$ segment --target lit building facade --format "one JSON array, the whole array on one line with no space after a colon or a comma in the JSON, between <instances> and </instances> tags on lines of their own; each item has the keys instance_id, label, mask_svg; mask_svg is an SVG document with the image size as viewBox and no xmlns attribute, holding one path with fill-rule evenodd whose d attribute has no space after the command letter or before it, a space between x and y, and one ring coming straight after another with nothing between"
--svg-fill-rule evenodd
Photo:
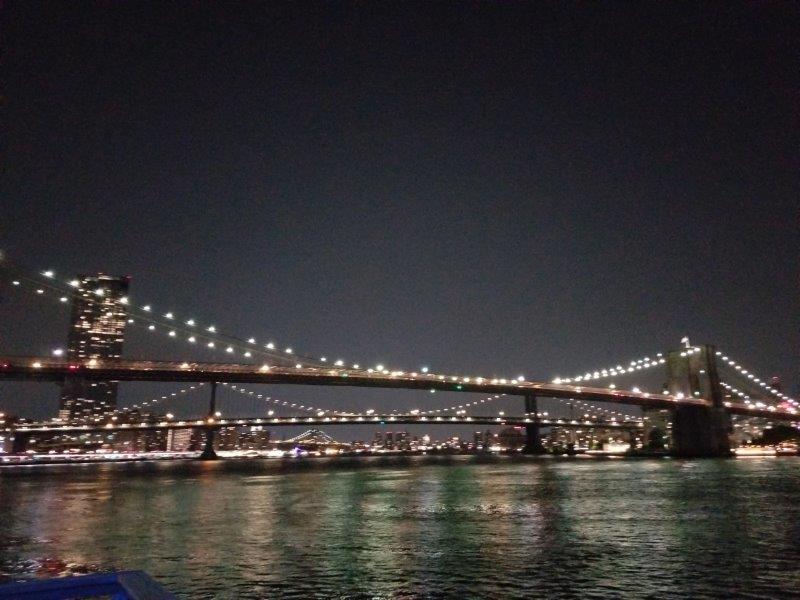
<instances>
[{"instance_id":1,"label":"lit building facade","mask_svg":"<svg viewBox=\"0 0 800 600\"><path fill-rule=\"evenodd\" d=\"M67 358L76 360L95 359L100 360L121 358L127 315L126 308L130 277L114 277L100 274L79 276L73 283L74 289L72 297L70 327L67 342ZM62 389L59 417L62 421L73 422L97 421L107 416L116 408L117 396L117 382L88 382L75 377L65 382Z\"/></svg>"}]
</instances>

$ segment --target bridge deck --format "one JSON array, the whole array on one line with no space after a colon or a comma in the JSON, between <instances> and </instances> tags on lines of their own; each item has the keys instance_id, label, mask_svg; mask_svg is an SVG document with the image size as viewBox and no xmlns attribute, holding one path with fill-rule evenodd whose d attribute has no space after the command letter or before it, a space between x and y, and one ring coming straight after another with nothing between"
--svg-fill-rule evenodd
<instances>
[{"instance_id":1,"label":"bridge deck","mask_svg":"<svg viewBox=\"0 0 800 600\"><path fill-rule=\"evenodd\" d=\"M642 422L602 422L582 420L554 419L535 419L524 416L507 417L452 415L441 415L437 416L401 414L365 415L340 415L317 417L278 417L223 419L197 419L114 425L70 425L33 423L0 430L0 432L45 433L77 433L141 431L198 428L213 428L251 426L282 426L379 425L383 424L398 425L415 425L448 424L521 426L535 424L545 427L620 429L642 429Z\"/></svg>"},{"instance_id":2,"label":"bridge deck","mask_svg":"<svg viewBox=\"0 0 800 600\"><path fill-rule=\"evenodd\" d=\"M140 360L107 360L93 362L73 362L41 357L14 357L0 357L0 380L21 380L60 381L70 377L99 381L140 381L217 382L263 384L283 384L389 388L501 394L522 396L531 395L555 398L568 398L666 408L673 407L678 403L708 405L705 399L678 399L668 395L612 389L527 381L519 382L502 379L460 378L434 374L396 372L387 374L342 368L301 367L297 368L243 364L186 362L182 363Z\"/></svg>"},{"instance_id":3,"label":"bridge deck","mask_svg":"<svg viewBox=\"0 0 800 600\"><path fill-rule=\"evenodd\" d=\"M644 392L527 381L508 381L504 379L460 378L428 373L393 372L389 374L342 368L260 366L249 364L153 361L143 360L111 360L78 362L42 357L0 356L0 380L62 381L68 378L77 378L92 381L139 381L208 382L340 386L498 394L557 398L634 405L647 408L670 409L682 406L710 406L710 401L700 398L681 398L669 395ZM786 421L799 421L800 417L797 413L768 409L760 409L750 405L726 403L727 410L732 414Z\"/></svg>"}]
</instances>

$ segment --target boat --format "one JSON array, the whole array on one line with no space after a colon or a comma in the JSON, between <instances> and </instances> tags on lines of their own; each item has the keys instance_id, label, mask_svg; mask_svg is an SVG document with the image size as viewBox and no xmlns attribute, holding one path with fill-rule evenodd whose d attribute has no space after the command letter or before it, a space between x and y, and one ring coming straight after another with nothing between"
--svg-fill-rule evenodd
<instances>
[{"instance_id":1,"label":"boat","mask_svg":"<svg viewBox=\"0 0 800 600\"><path fill-rule=\"evenodd\" d=\"M116 572L35 580L0 585L0 600L20 600L45 598L54 600L83 599L102 597L111 597L117 600L176 600L176 596L161 586L143 571L120 571Z\"/></svg>"}]
</instances>

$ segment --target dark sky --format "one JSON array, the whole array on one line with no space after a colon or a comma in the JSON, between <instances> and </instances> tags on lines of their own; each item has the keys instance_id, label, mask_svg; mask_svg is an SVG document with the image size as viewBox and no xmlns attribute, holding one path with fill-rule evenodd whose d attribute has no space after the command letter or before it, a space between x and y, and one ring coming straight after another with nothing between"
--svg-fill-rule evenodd
<instances>
[{"instance_id":1,"label":"dark sky","mask_svg":"<svg viewBox=\"0 0 800 600\"><path fill-rule=\"evenodd\" d=\"M276 340L310 353L413 369L424 363L441 372L523 374L532 379L566 375L675 347L682 336L716 344L765 375L779 374L794 388L797 382L798 119L800 7L794 3L250 2L7 2L3 4L2 209L0 247L14 260L64 275L96 270L133 276L132 298L216 324L227 331ZM62 343L67 324L34 303L6 295L1 304L0 347L4 353L43 351ZM126 353L183 357L185 347L132 338ZM20 407L29 387L0 386L0 406ZM384 393L393 402L417 404L430 398ZM286 395L324 397L326 390L294 388ZM57 393L29 392L48 399L50 412Z\"/></svg>"}]
</instances>

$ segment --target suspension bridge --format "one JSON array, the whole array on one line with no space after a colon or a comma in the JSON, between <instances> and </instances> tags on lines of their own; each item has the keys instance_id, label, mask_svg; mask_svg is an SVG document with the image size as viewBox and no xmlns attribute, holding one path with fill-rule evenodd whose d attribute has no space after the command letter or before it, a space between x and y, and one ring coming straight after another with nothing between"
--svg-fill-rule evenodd
<instances>
[{"instance_id":1,"label":"suspension bridge","mask_svg":"<svg viewBox=\"0 0 800 600\"><path fill-rule=\"evenodd\" d=\"M681 347L568 377L557 377L549 381L528 380L524 377L470 376L435 373L427 367L411 370L389 368L381 364L359 363L296 352L289 344L281 351L275 341L257 342L255 337L235 336L172 311L157 311L154 306L125 296L116 298L114 310L123 317L122 326L136 327L193 346L224 354L229 362L132 360L119 357L75 356L57 349L51 356L0 356L0 381L55 382L63 387L113 382L145 381L190 384L189 389L209 388L208 400L199 418L120 422L121 408L87 422L28 422L2 427L0 431L14 438L13 452L22 452L31 434L141 431L202 428L206 433L204 457L213 457L214 434L223 427L364 424L368 423L509 425L525 427L527 452L541 452L541 429L547 427L646 430L648 414L665 410L671 417L672 453L681 456L723 456L731 453L728 438L733 417L756 418L795 424L800 420L797 401L714 346L684 343ZM261 399L265 396L246 389L243 384L355 387L480 394L486 397L450 407L401 413L388 412L332 410L266 398L279 406L312 413L233 419L222 419L215 407L218 385ZM34 297L73 306L81 281L59 279L52 270L29 270L0 259L0 284ZM583 419L558 419L539 411L539 401L568 402L584 411ZM499 398L519 398L519 415L489 415L476 411ZM630 382L646 372L659 373L666 386L652 392ZM176 396L177 392L128 407L138 410ZM640 416L621 412L625 406L639 407ZM107 292L100 286L91 292L101 298Z\"/></svg>"}]
</instances>

